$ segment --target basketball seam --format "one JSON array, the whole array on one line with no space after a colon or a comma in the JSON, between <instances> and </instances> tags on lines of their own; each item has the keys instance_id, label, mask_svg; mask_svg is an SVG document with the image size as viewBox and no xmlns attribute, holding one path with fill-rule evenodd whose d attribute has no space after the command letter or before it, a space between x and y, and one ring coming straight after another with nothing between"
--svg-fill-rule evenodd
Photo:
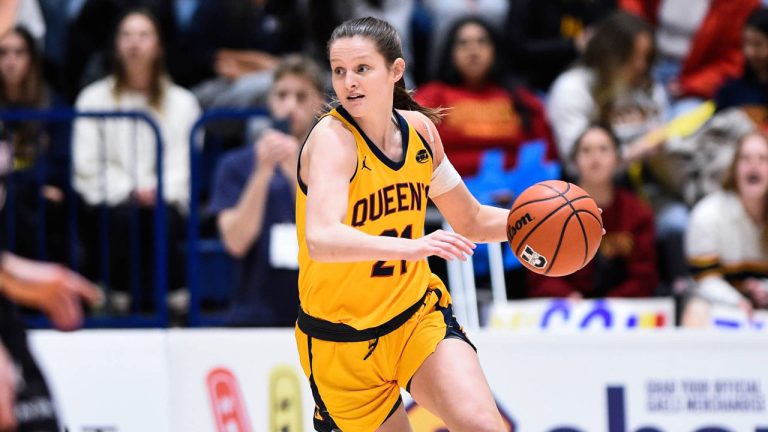
<instances>
[{"instance_id":1,"label":"basketball seam","mask_svg":"<svg viewBox=\"0 0 768 432\"><path fill-rule=\"evenodd\" d=\"M542 219L535 225L531 229L521 241L519 246L514 250L517 256L520 252L522 246L525 242L541 224L547 220L561 209L570 203L566 202L559 207L553 210L546 216ZM588 195L584 195L571 200L570 202L577 201L591 197Z\"/></svg>"},{"instance_id":2,"label":"basketball seam","mask_svg":"<svg viewBox=\"0 0 768 432\"><path fill-rule=\"evenodd\" d=\"M590 211L585 209L581 209L576 211L576 215L582 225L582 229L585 237L585 244L587 245L587 249L585 252L585 258L582 265L582 269L586 265L589 253L588 242L588 238L586 237L586 233L583 227L583 224L580 218L579 213L586 213L595 219L599 224L602 229L602 221Z\"/></svg>"},{"instance_id":3,"label":"basketball seam","mask_svg":"<svg viewBox=\"0 0 768 432\"><path fill-rule=\"evenodd\" d=\"M560 195L554 195L549 197L533 200L531 200L521 204L517 207L512 208L509 212L514 212L530 204L533 204L543 202L560 197Z\"/></svg>"},{"instance_id":4,"label":"basketball seam","mask_svg":"<svg viewBox=\"0 0 768 432\"><path fill-rule=\"evenodd\" d=\"M572 215L576 215L578 221L583 235L585 247L584 256L581 268L586 264L586 260L589 253L589 241L583 223L578 215L578 212L572 204L572 200L569 200L565 195L570 189L572 183L566 183L567 187L565 191L561 192L546 183L541 185L548 188L561 195L565 201L566 200L567 205L572 209L573 213L568 218L564 224L561 233L561 239ZM545 273L548 274L552 267L559 251L560 243L559 243L549 267Z\"/></svg>"},{"instance_id":5,"label":"basketball seam","mask_svg":"<svg viewBox=\"0 0 768 432\"><path fill-rule=\"evenodd\" d=\"M573 214L569 215L564 223L559 237L557 246L553 254L550 264L544 274L548 275L553 266L559 253L559 249L561 248L564 236L567 226L571 219L575 215Z\"/></svg>"}]
</instances>

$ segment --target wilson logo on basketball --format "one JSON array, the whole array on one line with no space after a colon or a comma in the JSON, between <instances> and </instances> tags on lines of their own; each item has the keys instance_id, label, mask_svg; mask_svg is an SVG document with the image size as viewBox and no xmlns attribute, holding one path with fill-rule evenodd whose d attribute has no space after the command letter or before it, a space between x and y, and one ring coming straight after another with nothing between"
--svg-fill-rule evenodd
<instances>
[{"instance_id":1,"label":"wilson logo on basketball","mask_svg":"<svg viewBox=\"0 0 768 432\"><path fill-rule=\"evenodd\" d=\"M429 155L427 151L428 150L422 149L417 152L415 159L417 163L426 163L429 159Z\"/></svg>"},{"instance_id":2,"label":"wilson logo on basketball","mask_svg":"<svg viewBox=\"0 0 768 432\"><path fill-rule=\"evenodd\" d=\"M512 239L517 233L521 229L530 222L534 221L533 220L529 213L527 213L524 215L513 224L508 224L508 239Z\"/></svg>"},{"instance_id":3,"label":"wilson logo on basketball","mask_svg":"<svg viewBox=\"0 0 768 432\"><path fill-rule=\"evenodd\" d=\"M534 250L527 244L524 249L520 256L523 260L535 268L542 269L546 267L548 261L547 258L541 255Z\"/></svg>"}]
</instances>

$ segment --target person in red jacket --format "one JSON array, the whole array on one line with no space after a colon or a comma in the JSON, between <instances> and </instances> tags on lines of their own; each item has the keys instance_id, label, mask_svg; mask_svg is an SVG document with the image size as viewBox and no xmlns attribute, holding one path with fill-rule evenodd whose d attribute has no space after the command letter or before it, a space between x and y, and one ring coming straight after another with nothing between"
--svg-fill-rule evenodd
<instances>
[{"instance_id":1,"label":"person in red jacket","mask_svg":"<svg viewBox=\"0 0 768 432\"><path fill-rule=\"evenodd\" d=\"M653 295L659 282L656 261L653 212L649 207L630 191L614 186L614 177L619 164L618 141L611 131L605 127L592 125L577 140L571 155L578 171L578 184L592 196L603 211L602 216L605 233L596 257L582 269L566 277L549 277L528 272L527 288L529 297L567 297L577 299L603 297L645 297Z\"/></svg>"},{"instance_id":2,"label":"person in red jacket","mask_svg":"<svg viewBox=\"0 0 768 432\"><path fill-rule=\"evenodd\" d=\"M662 57L677 64L672 70L676 71L667 82L667 90L673 99L691 98L706 99L712 98L727 78L738 76L743 70L744 57L741 48L742 28L748 16L759 6L760 0L712 0L708 1L674 0L620 0L619 4L624 9L644 18L657 27L657 41Z\"/></svg>"},{"instance_id":3,"label":"person in red jacket","mask_svg":"<svg viewBox=\"0 0 768 432\"><path fill-rule=\"evenodd\" d=\"M440 60L438 79L419 87L415 94L415 100L424 106L434 108L449 108L438 129L447 153L458 172L464 177L476 175L483 151L494 148L503 148L506 154L505 169L515 167L519 145L533 139L544 139L547 144L547 159L557 160L557 151L554 145L551 131L545 117L543 104L533 93L521 86L514 86L506 83L505 69L498 48L498 38L494 30L482 19L475 17L467 17L456 22L449 31Z\"/></svg>"}]
</instances>

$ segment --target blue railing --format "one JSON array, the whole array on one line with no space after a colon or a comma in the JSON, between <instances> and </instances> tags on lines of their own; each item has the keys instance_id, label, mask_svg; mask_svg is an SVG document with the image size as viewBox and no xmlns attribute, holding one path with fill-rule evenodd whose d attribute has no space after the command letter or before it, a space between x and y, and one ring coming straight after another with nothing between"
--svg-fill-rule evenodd
<instances>
[{"instance_id":1,"label":"blue railing","mask_svg":"<svg viewBox=\"0 0 768 432\"><path fill-rule=\"evenodd\" d=\"M168 289L166 209L163 197L163 140L158 125L147 113L139 111L77 111L69 109L54 109L52 110L10 110L0 112L0 122L11 122L35 121L72 124L77 118L106 119L121 118L144 122L150 127L155 138L157 183L156 192L156 202L153 215L154 233L154 313L149 316L138 315L136 309L141 288L138 282L138 275L134 274L131 288L134 301L134 314L126 316L95 316L87 317L85 327L153 327L166 326L168 322L168 312L166 297ZM68 264L78 270L77 254L78 236L77 211L71 180L67 183L68 209L69 251ZM107 257L110 245L107 229L106 208L102 203L99 218L100 242L99 246L103 257ZM132 237L131 246L132 271L140 272L138 265L138 243ZM39 205L39 227L40 231L45 231L45 205ZM101 259L101 277L109 281L108 259ZM33 326L49 326L45 318L30 318L29 323ZM39 233L38 238L38 250L44 249L45 233ZM11 215L9 230L13 238L13 219ZM42 187L43 175L37 175L38 185ZM135 213L132 218L131 229L136 229ZM13 189L13 183L9 182L9 197ZM8 199L6 205L14 206L13 200ZM39 191L38 203L44 202ZM71 153L68 163L71 171ZM12 206L6 210L12 215Z\"/></svg>"},{"instance_id":2,"label":"blue railing","mask_svg":"<svg viewBox=\"0 0 768 432\"><path fill-rule=\"evenodd\" d=\"M211 278L205 278L202 272L201 254L225 254L217 240L205 241L200 240L201 211L199 199L202 185L202 161L203 151L197 140L204 127L214 121L227 120L239 120L244 121L257 117L269 117L268 111L262 108L251 108L249 109L218 109L205 112L193 125L190 135L190 204L187 234L187 280L190 297L188 324L192 326L219 325L223 323L222 316L204 316L202 306L204 292L203 281ZM220 290L228 292L232 287L224 287L221 280L214 280L215 286L204 287L208 290Z\"/></svg>"}]
</instances>

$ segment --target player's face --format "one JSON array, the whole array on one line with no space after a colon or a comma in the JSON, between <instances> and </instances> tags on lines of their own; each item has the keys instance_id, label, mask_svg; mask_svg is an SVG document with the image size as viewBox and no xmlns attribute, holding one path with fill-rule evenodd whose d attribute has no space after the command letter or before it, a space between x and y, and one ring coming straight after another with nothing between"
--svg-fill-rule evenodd
<instances>
[{"instance_id":1,"label":"player's face","mask_svg":"<svg viewBox=\"0 0 768 432\"><path fill-rule=\"evenodd\" d=\"M759 75L763 76L768 74L768 36L761 32L748 27L743 31L743 51L746 59L751 68Z\"/></svg>"},{"instance_id":2,"label":"player's face","mask_svg":"<svg viewBox=\"0 0 768 432\"><path fill-rule=\"evenodd\" d=\"M483 27L475 23L468 23L458 30L456 39L453 48L453 61L458 70L465 82L476 82L485 80L494 60L495 52L490 36Z\"/></svg>"},{"instance_id":3,"label":"player's face","mask_svg":"<svg viewBox=\"0 0 768 432\"><path fill-rule=\"evenodd\" d=\"M24 42L24 40L17 32L10 32L0 39L0 74L5 85L16 86L20 85L25 77L29 73L31 59L30 54Z\"/></svg>"},{"instance_id":4,"label":"player's face","mask_svg":"<svg viewBox=\"0 0 768 432\"><path fill-rule=\"evenodd\" d=\"M332 76L332 85L339 100L345 109L354 117L362 117L374 107L392 106L394 84L401 78L404 68L404 61L398 58L393 64L389 64L379 52L371 39L359 36L337 39L331 46L329 54Z\"/></svg>"},{"instance_id":5,"label":"player's face","mask_svg":"<svg viewBox=\"0 0 768 432\"><path fill-rule=\"evenodd\" d=\"M126 65L141 66L148 66L159 57L161 52L159 36L155 27L151 20L142 14L130 14L122 22L119 29L117 39L117 52L119 57Z\"/></svg>"},{"instance_id":6,"label":"player's face","mask_svg":"<svg viewBox=\"0 0 768 432\"><path fill-rule=\"evenodd\" d=\"M584 134L582 138L575 156L575 162L578 169L580 181L586 184L606 184L612 182L613 177L618 165L618 156L614 145L609 135L601 128L593 128Z\"/></svg>"},{"instance_id":7,"label":"player's face","mask_svg":"<svg viewBox=\"0 0 768 432\"><path fill-rule=\"evenodd\" d=\"M273 84L268 101L271 113L276 118L290 120L293 136L302 137L306 134L314 122L316 113L321 109L323 101L322 95L309 80L300 75L292 74L286 74Z\"/></svg>"},{"instance_id":8,"label":"player's face","mask_svg":"<svg viewBox=\"0 0 768 432\"><path fill-rule=\"evenodd\" d=\"M647 72L650 66L649 61L653 47L653 42L652 35L648 33L638 33L635 37L633 54L623 67L624 77L629 84L638 84Z\"/></svg>"},{"instance_id":9,"label":"player's face","mask_svg":"<svg viewBox=\"0 0 768 432\"><path fill-rule=\"evenodd\" d=\"M768 143L761 135L751 135L742 142L739 156L736 166L736 180L738 189L741 196L748 199L763 199L768 193Z\"/></svg>"}]
</instances>

